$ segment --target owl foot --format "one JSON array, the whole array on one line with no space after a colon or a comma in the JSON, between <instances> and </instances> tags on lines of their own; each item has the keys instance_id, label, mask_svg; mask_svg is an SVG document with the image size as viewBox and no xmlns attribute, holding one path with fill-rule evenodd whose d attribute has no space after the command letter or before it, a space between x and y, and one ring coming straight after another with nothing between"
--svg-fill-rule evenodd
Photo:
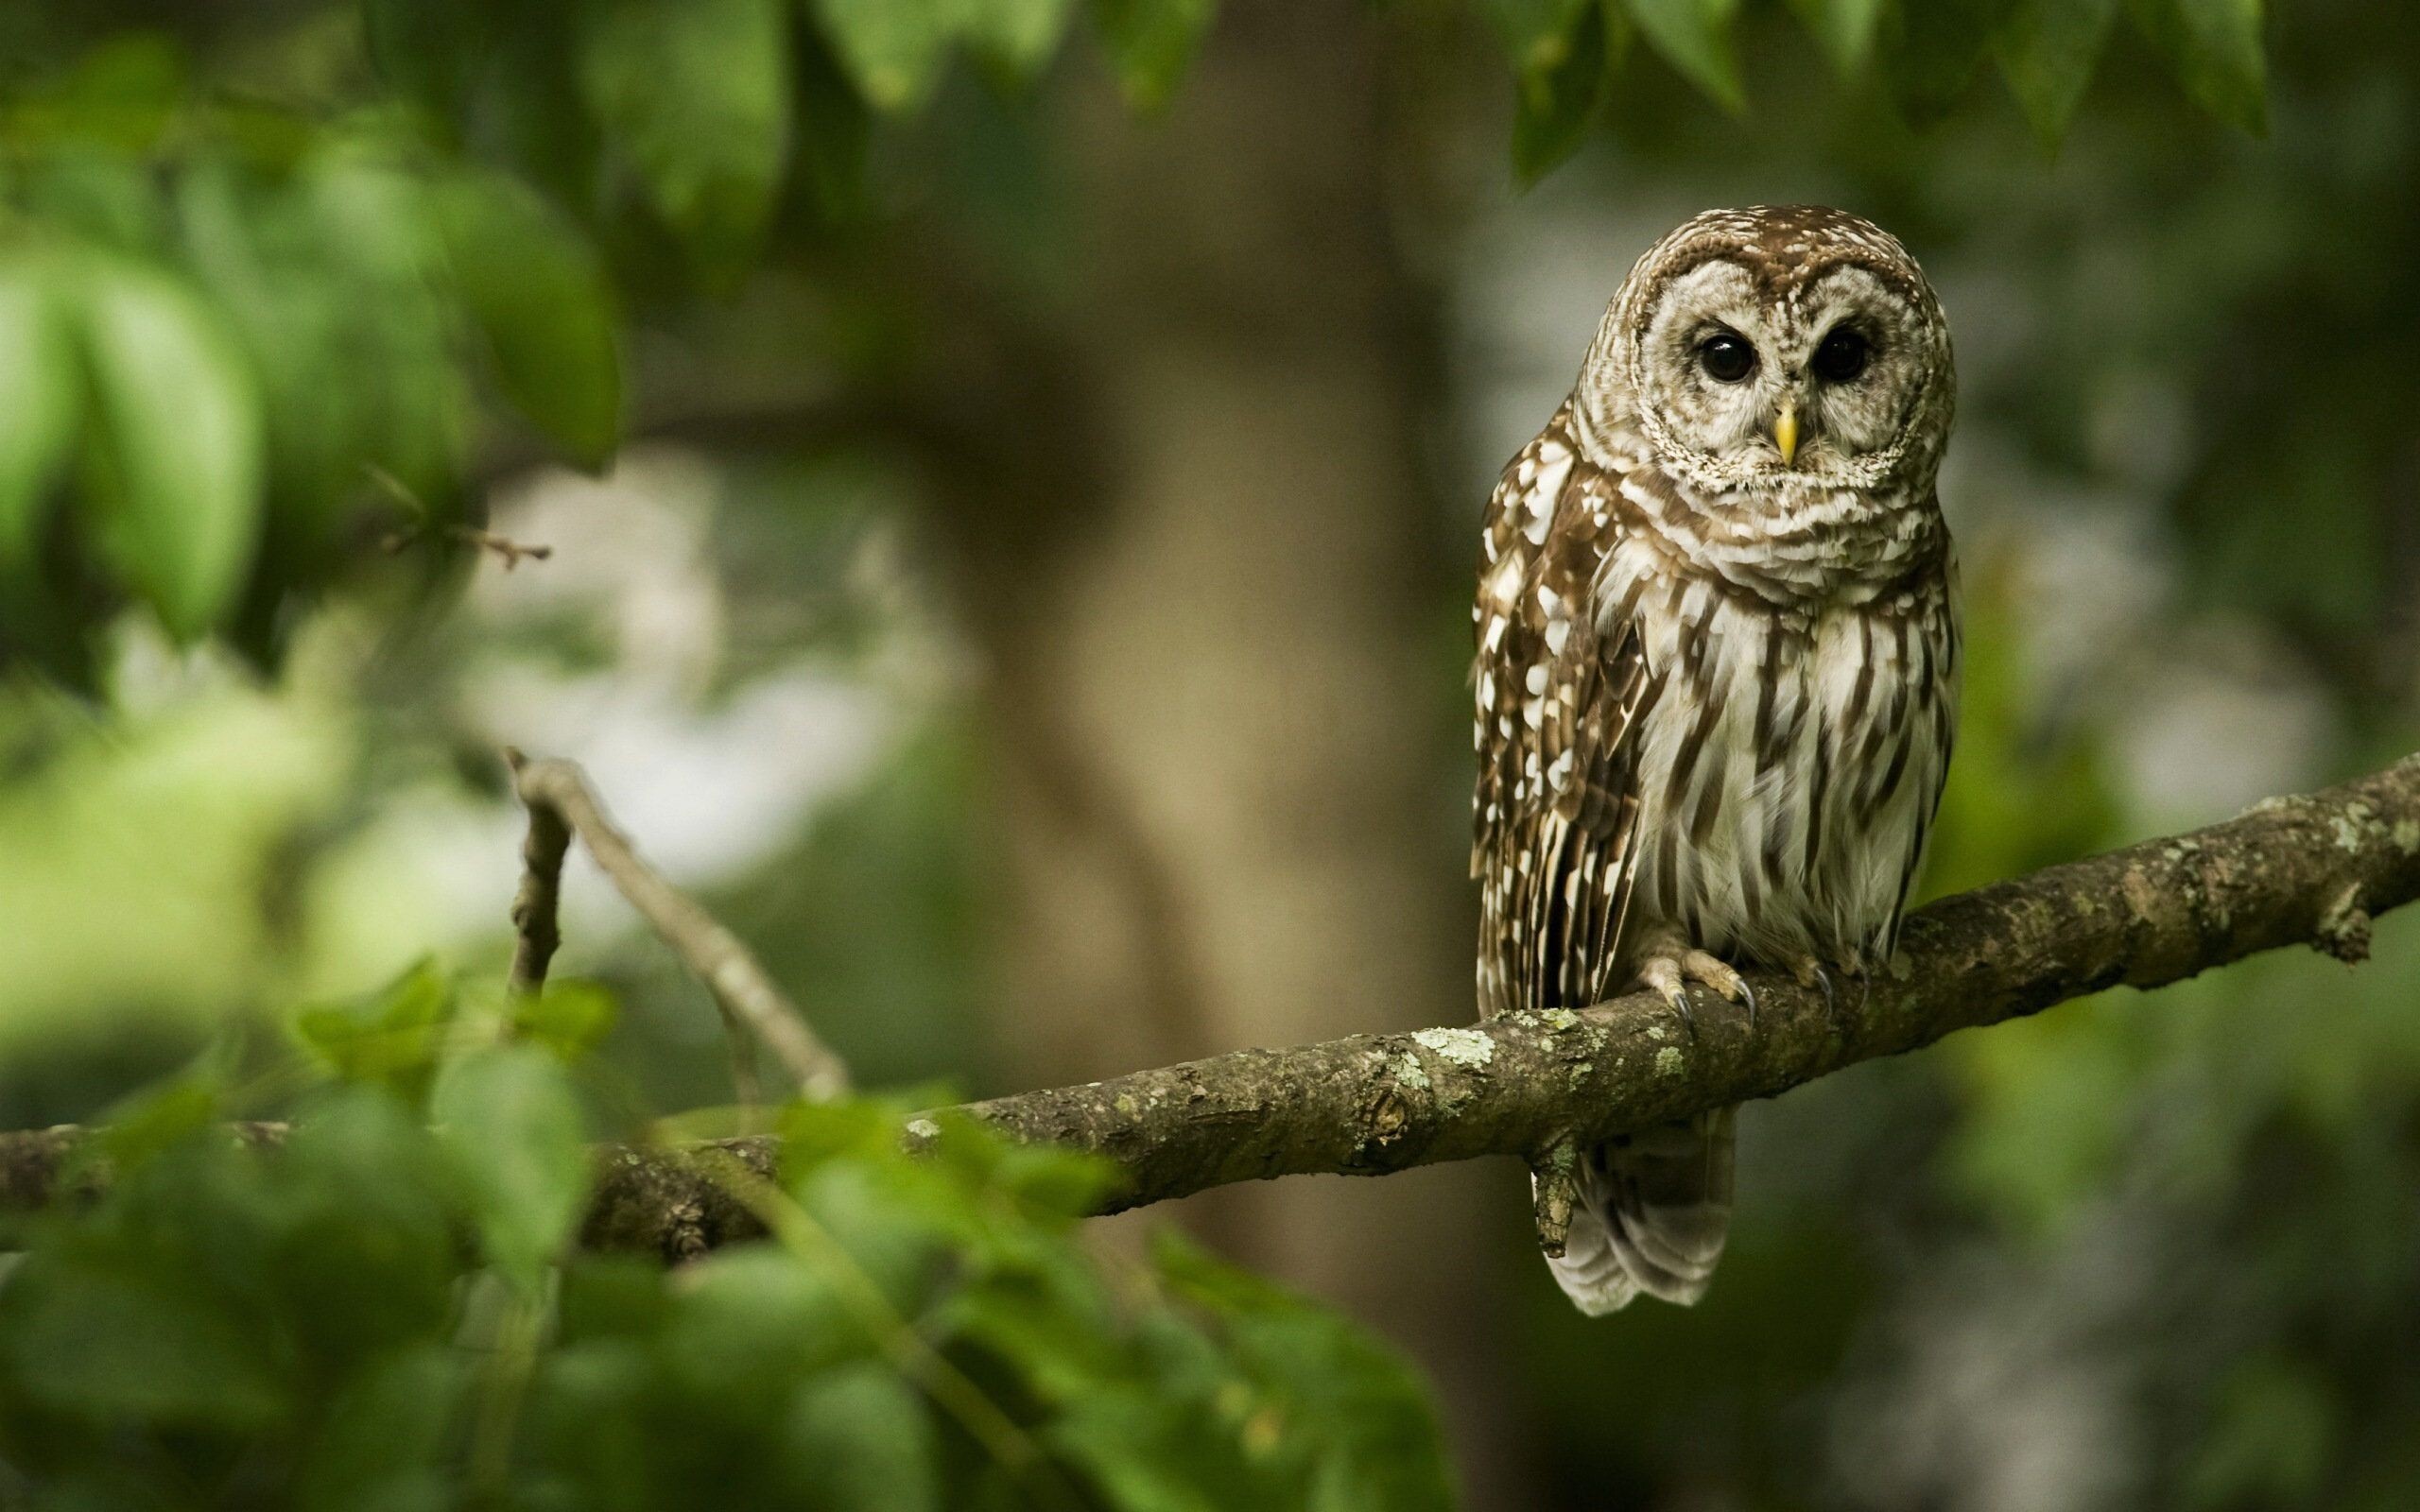
<instances>
[{"instance_id":1,"label":"owl foot","mask_svg":"<svg viewBox=\"0 0 2420 1512\"><path fill-rule=\"evenodd\" d=\"M1795 982L1804 989L1821 989L1824 1001L1827 1030L1836 1030L1838 1026L1837 1000L1832 977L1819 957L1809 954L1797 957L1789 964Z\"/></svg>"},{"instance_id":2,"label":"owl foot","mask_svg":"<svg viewBox=\"0 0 2420 1512\"><path fill-rule=\"evenodd\" d=\"M1873 978L1871 970L1860 962L1854 962L1828 969L1820 958L1810 954L1797 957L1789 964L1793 977L1802 988L1822 992L1824 1001L1827 1031L1838 1032L1842 1026L1834 980L1834 970L1838 971L1856 982L1859 989L1856 1014L1861 1017L1871 995Z\"/></svg>"},{"instance_id":3,"label":"owl foot","mask_svg":"<svg viewBox=\"0 0 2420 1512\"><path fill-rule=\"evenodd\" d=\"M1687 999L1687 987L1693 983L1709 988L1727 1000L1744 1005L1752 1028L1757 1017L1754 991L1738 972L1718 957L1700 950L1690 949L1676 952L1659 952L1649 956L1639 967L1638 979L1668 1004L1694 1039L1697 1025Z\"/></svg>"}]
</instances>

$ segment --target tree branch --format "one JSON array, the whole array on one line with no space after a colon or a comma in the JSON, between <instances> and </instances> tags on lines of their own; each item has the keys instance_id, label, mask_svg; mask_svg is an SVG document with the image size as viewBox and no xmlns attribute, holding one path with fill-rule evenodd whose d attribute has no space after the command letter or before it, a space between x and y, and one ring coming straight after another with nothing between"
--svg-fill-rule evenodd
<instances>
[{"instance_id":1,"label":"tree branch","mask_svg":"<svg viewBox=\"0 0 2420 1512\"><path fill-rule=\"evenodd\" d=\"M571 835L576 834L617 889L706 987L737 1040L743 1030L774 1052L809 1100L826 1100L848 1091L850 1082L844 1063L811 1029L736 936L640 859L628 838L607 819L581 769L568 761L529 759L510 748L504 754L518 796L530 814L530 826L523 848L525 873L511 914L518 936L510 986L517 994L539 991L559 939L557 921L561 869Z\"/></svg>"},{"instance_id":2,"label":"tree branch","mask_svg":"<svg viewBox=\"0 0 2420 1512\"><path fill-rule=\"evenodd\" d=\"M1909 919L1900 957L1859 1005L1846 992L1838 1013L1786 974L1754 974L1761 1013L1754 1028L1730 1005L1702 1001L1694 1036L1653 994L1635 994L1582 1011L1511 1015L1476 1025L1357 1037L1283 1050L1246 1050L1105 1081L992 1099L964 1108L1012 1138L1088 1148L1120 1164L1129 1183L1109 1208L1131 1208L1240 1180L1306 1173L1370 1175L1488 1155L1515 1157L1550 1175L1561 1150L1706 1108L1774 1094L1859 1061L1919 1048L1959 1029L1997 1022L2117 985L2154 988L2266 950L2305 943L2352 962L2366 954L2372 917L2420 898L2420 755L2310 796L2267 800L2227 823L2046 869L1936 902ZM691 1149L612 1145L599 1151L597 1186L582 1242L680 1259L764 1230ZM82 1133L71 1127L0 1134L0 1209L37 1207L56 1194L57 1174ZM709 1145L761 1174L774 1169L778 1142L759 1135ZM1538 1200L1542 1239L1568 1221L1567 1200L1547 1180ZM905 1130L911 1146L942 1138L937 1123L918 1117Z\"/></svg>"},{"instance_id":3,"label":"tree branch","mask_svg":"<svg viewBox=\"0 0 2420 1512\"><path fill-rule=\"evenodd\" d=\"M1315 1172L1370 1175L1488 1155L1514 1156L1550 1169L1555 1151L1741 1101L1768 1097L1860 1061L1916 1049L1956 1031L2025 1015L2117 985L2153 988L2275 947L2308 943L2350 962L2366 956L2371 917L2420 898L2420 755L2317 795L2267 800L2229 822L2042 870L1933 903L1907 920L1900 955L1861 1004L1843 991L1836 1018L1824 997L1783 973L1750 973L1761 1011L1753 1029L1740 1010L1701 996L1694 1035L1653 993L1637 993L1579 1012L1508 1015L1478 1025L1363 1036L1286 1050L1249 1050L1079 1087L1028 1092L971 1105L970 1111L1013 1138L1092 1149L1120 1163L1130 1178L1120 1208L1154 1202L1240 1180ZM1542 1210L1542 1239L1564 1216Z\"/></svg>"}]
</instances>

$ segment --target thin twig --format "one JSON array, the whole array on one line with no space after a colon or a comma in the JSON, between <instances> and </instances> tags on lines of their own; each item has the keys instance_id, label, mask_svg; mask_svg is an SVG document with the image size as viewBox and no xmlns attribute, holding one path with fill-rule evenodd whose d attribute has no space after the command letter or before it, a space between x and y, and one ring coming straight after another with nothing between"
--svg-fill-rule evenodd
<instances>
[{"instance_id":1,"label":"thin twig","mask_svg":"<svg viewBox=\"0 0 2420 1512\"><path fill-rule=\"evenodd\" d=\"M513 917L520 937L511 979L516 991L537 991L557 938L556 916L563 845L557 832L575 833L620 893L706 987L733 1035L745 1034L771 1050L809 1100L826 1100L848 1091L850 1082L844 1063L811 1029L737 937L642 860L627 837L608 820L584 774L575 764L556 759L530 760L516 749L503 753L518 796L531 815L531 829L524 849L527 870Z\"/></svg>"},{"instance_id":2,"label":"thin twig","mask_svg":"<svg viewBox=\"0 0 2420 1512\"><path fill-rule=\"evenodd\" d=\"M551 804L526 803L528 822L522 848L524 872L510 914L516 932L516 944L509 979L509 989L517 996L534 996L543 989L552 957L561 944L559 922L561 875L571 834L562 814ZM510 749L505 757L518 782L519 755Z\"/></svg>"},{"instance_id":3,"label":"thin twig","mask_svg":"<svg viewBox=\"0 0 2420 1512\"><path fill-rule=\"evenodd\" d=\"M370 480L397 502L413 522L407 528L389 534L381 543L386 554L394 555L431 536L464 543L496 555L509 573L524 559L545 560L553 555L551 545L525 544L498 533L457 522L436 525L427 504L409 486L384 468L365 462L363 471Z\"/></svg>"},{"instance_id":4,"label":"thin twig","mask_svg":"<svg viewBox=\"0 0 2420 1512\"><path fill-rule=\"evenodd\" d=\"M391 533L381 541L382 549L390 555L400 553L418 541L433 535L473 546L495 554L509 573L524 559L545 560L552 556L552 546L545 544L526 544L498 533L458 523L433 528L420 528Z\"/></svg>"}]
</instances>

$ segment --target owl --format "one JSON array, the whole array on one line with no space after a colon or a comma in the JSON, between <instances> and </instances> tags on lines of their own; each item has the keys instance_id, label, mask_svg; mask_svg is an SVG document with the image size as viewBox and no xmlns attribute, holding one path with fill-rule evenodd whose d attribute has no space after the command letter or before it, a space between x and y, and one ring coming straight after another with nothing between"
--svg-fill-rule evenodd
<instances>
[{"instance_id":1,"label":"owl","mask_svg":"<svg viewBox=\"0 0 2420 1512\"><path fill-rule=\"evenodd\" d=\"M1898 241L1860 217L1821 207L1760 207L1702 214L1661 239L1633 268L1609 306L1568 399L1506 469L1487 507L1475 615L1475 877L1481 886L1480 1014L1579 1007L1642 988L1663 995L1693 1033L1692 987L1754 1013L1741 966L1785 969L1831 993L1833 971L1858 976L1889 956L1951 757L1960 668L1953 550L1934 489L1955 407L1951 344L1937 297ZM1580 1151L1570 1234L1553 1274L1583 1313L1607 1314L1643 1294L1685 1305L1703 1296L1724 1244L1732 1200L1732 1108Z\"/></svg>"}]
</instances>

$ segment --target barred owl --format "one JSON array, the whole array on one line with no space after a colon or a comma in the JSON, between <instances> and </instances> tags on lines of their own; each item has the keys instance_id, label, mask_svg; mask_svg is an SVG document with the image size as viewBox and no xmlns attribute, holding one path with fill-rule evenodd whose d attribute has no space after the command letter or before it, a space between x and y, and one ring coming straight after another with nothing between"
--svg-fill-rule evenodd
<instances>
[{"instance_id":1,"label":"barred owl","mask_svg":"<svg viewBox=\"0 0 2420 1512\"><path fill-rule=\"evenodd\" d=\"M1693 1028L1687 990L1699 985L1754 1013L1741 965L1789 969L1809 985L1888 959L1950 759L1959 674L1952 547L1934 490L1955 402L1950 341L1935 294L1900 243L1865 220L1828 208L1758 208L1701 214L1648 250L1613 299L1568 400L1504 472L1488 506L1477 602L1475 872L1482 892L1480 1013L1582 1006L1643 986L1663 995ZM1684 1304L1702 1297L1727 1236L1735 1115L1728 1108L1582 1152L1570 1235L1554 1275L1583 1313L1610 1313L1641 1293Z\"/></svg>"}]
</instances>

